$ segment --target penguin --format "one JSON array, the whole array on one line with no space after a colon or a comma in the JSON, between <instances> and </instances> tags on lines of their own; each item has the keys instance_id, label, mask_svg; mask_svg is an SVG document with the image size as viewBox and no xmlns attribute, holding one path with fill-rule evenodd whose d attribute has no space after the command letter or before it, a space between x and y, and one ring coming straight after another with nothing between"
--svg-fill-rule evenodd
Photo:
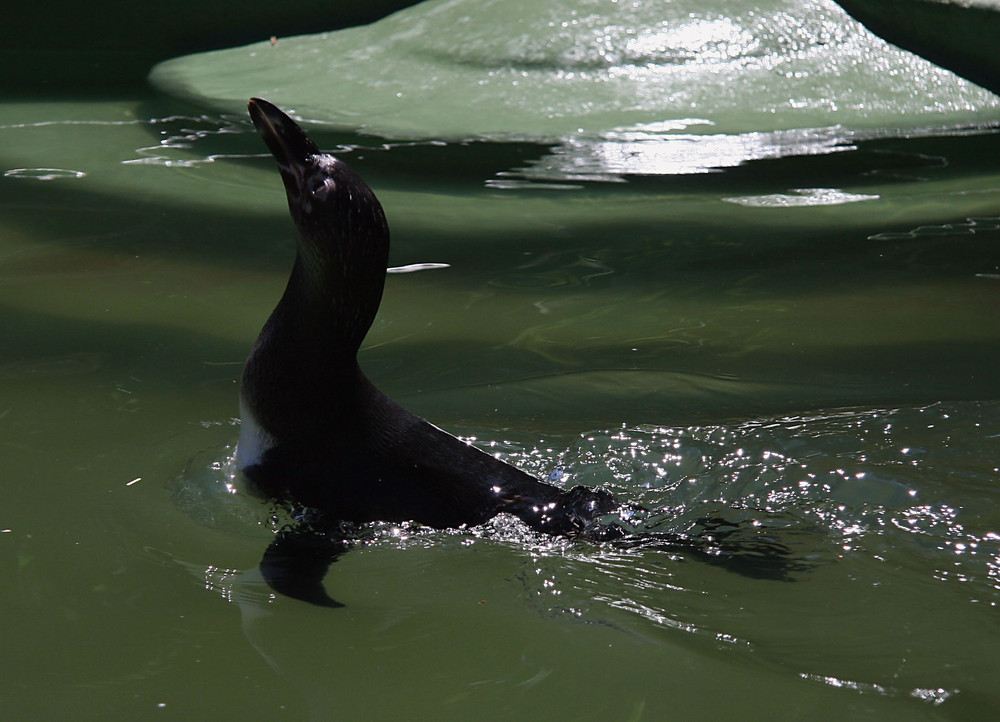
<instances>
[{"instance_id":1,"label":"penguin","mask_svg":"<svg viewBox=\"0 0 1000 722\"><path fill-rule=\"evenodd\" d=\"M380 306L388 262L389 231L383 210L371 188L344 161L323 152L291 118L267 100L252 98L247 106L252 122L277 162L297 236L296 256L286 288L251 349L240 382L241 423L235 463L251 490L297 512L297 524L280 529L259 564L263 579L277 593L323 607L343 606L328 595L322 582L331 564L349 549L358 525L370 522L412 522L438 529L477 526L502 513L514 515L536 532L599 543L679 553L751 578L793 581L789 573L811 568L793 559L790 547L752 522L732 522L713 516L696 521L697 532L666 532L643 528L640 518L648 511L635 504L620 503L606 491L579 486L566 490L541 481L459 439L400 406L379 391L363 373L356 356Z\"/></svg>"},{"instance_id":2,"label":"penguin","mask_svg":"<svg viewBox=\"0 0 1000 722\"><path fill-rule=\"evenodd\" d=\"M502 513L513 514L537 532L598 541L623 536L622 526L604 520L623 508L608 492L579 486L566 490L541 481L450 434L400 406L377 389L360 368L357 353L378 311L384 288L390 236L383 208L368 184L342 160L320 150L299 125L275 105L255 97L247 105L252 122L277 163L297 235L296 256L286 288L252 348L242 374L240 390L241 423L235 465L256 492L281 503L310 510L309 524L279 533L260 564L264 578L277 592L317 604L338 607L321 586L326 569L347 547L332 531L341 523L412 522L439 529L477 526Z\"/></svg>"}]
</instances>

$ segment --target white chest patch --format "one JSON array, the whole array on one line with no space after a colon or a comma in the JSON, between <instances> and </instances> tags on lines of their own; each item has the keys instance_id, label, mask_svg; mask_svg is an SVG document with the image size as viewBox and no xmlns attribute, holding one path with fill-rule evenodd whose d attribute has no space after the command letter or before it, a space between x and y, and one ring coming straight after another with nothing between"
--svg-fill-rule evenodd
<instances>
[{"instance_id":1,"label":"white chest patch","mask_svg":"<svg viewBox=\"0 0 1000 722\"><path fill-rule=\"evenodd\" d=\"M240 413L241 417L240 432L236 453L236 466L241 471L247 467L259 464L265 452L275 445L275 439L260 426L249 407L245 402L241 393L240 400Z\"/></svg>"}]
</instances>

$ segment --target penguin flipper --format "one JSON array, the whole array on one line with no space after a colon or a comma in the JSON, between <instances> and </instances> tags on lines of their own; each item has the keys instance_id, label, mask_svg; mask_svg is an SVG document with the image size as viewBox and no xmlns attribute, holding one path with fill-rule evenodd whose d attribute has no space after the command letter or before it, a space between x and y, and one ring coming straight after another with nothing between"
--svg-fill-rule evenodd
<instances>
[{"instance_id":1,"label":"penguin flipper","mask_svg":"<svg viewBox=\"0 0 1000 722\"><path fill-rule=\"evenodd\" d=\"M323 585L323 580L329 568L349 547L345 542L307 528L290 528L279 531L265 552L259 565L260 572L268 585L274 592L318 606L333 608L345 606L328 595Z\"/></svg>"}]
</instances>

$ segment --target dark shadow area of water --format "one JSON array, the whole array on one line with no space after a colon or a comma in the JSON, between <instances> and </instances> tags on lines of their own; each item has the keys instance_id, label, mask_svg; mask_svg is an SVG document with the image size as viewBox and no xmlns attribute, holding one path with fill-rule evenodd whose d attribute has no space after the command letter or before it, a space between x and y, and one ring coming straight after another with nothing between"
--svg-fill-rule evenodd
<instances>
[{"instance_id":1,"label":"dark shadow area of water","mask_svg":"<svg viewBox=\"0 0 1000 722\"><path fill-rule=\"evenodd\" d=\"M0 51L0 87L23 89L43 87L47 93L55 89L89 87L99 89L110 85L141 87L150 68L157 62L184 54L259 42L273 36L280 37L321 32L368 23L413 4L416 0L369 0L363 3L318 3L294 0L278 3L247 0L238 4L183 0L166 7L150 4L123 4L115 0L96 0L85 4L61 3L44 13L32 4L10 3L5 9L4 25L7 30Z\"/></svg>"},{"instance_id":2,"label":"dark shadow area of water","mask_svg":"<svg viewBox=\"0 0 1000 722\"><path fill-rule=\"evenodd\" d=\"M726 361L716 348L651 353L627 366L628 349L609 347L576 351L577 370L517 348L489 348L473 343L408 340L361 352L361 364L374 382L411 409L443 423L578 432L616 419L668 424L701 423L853 405L889 405L1000 398L1000 375L994 373L994 352L989 343L930 342L830 350L812 349L791 356L779 349L755 351ZM194 387L219 399L232 398L231 413L236 416L237 381L252 338L242 343L188 330L149 324L100 323L8 309L1 309L6 338L18 341L2 351L0 374L28 380L54 374L85 374L112 393L118 385L156 396L185 393Z\"/></svg>"}]
</instances>

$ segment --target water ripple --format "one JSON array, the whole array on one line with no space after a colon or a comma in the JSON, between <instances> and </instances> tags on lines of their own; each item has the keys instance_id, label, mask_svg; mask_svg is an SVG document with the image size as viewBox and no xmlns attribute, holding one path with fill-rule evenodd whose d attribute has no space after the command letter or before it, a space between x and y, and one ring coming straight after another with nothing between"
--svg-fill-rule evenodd
<instances>
[{"instance_id":1,"label":"water ripple","mask_svg":"<svg viewBox=\"0 0 1000 722\"><path fill-rule=\"evenodd\" d=\"M411 525L371 525L359 531L357 546L373 548L439 548L461 554L472 544L505 549L523 560L518 579L528 602L542 614L611 627L654 643L659 639L748 656L798 678L858 694L906 698L936 706L963 694L958 679L976 675L972 659L990 659L989 639L976 632L1000 607L1000 501L994 491L1000 470L994 450L1000 434L1000 402L966 402L905 408L849 409L693 426L628 426L533 442L498 438L494 432L476 432L469 440L532 473L566 486L581 484L601 487L646 508L630 521L641 534L628 543L591 544L540 536L506 515L474 530L434 531ZM242 526L276 528L271 512L231 491L231 448L210 450L193 463L203 474L187 472L177 498L184 508L197 510L212 527ZM787 584L712 563L684 546L658 544L656 534L678 534L703 540L723 529L731 548L746 548L748 555L780 548L795 565Z\"/></svg>"}]
</instances>

